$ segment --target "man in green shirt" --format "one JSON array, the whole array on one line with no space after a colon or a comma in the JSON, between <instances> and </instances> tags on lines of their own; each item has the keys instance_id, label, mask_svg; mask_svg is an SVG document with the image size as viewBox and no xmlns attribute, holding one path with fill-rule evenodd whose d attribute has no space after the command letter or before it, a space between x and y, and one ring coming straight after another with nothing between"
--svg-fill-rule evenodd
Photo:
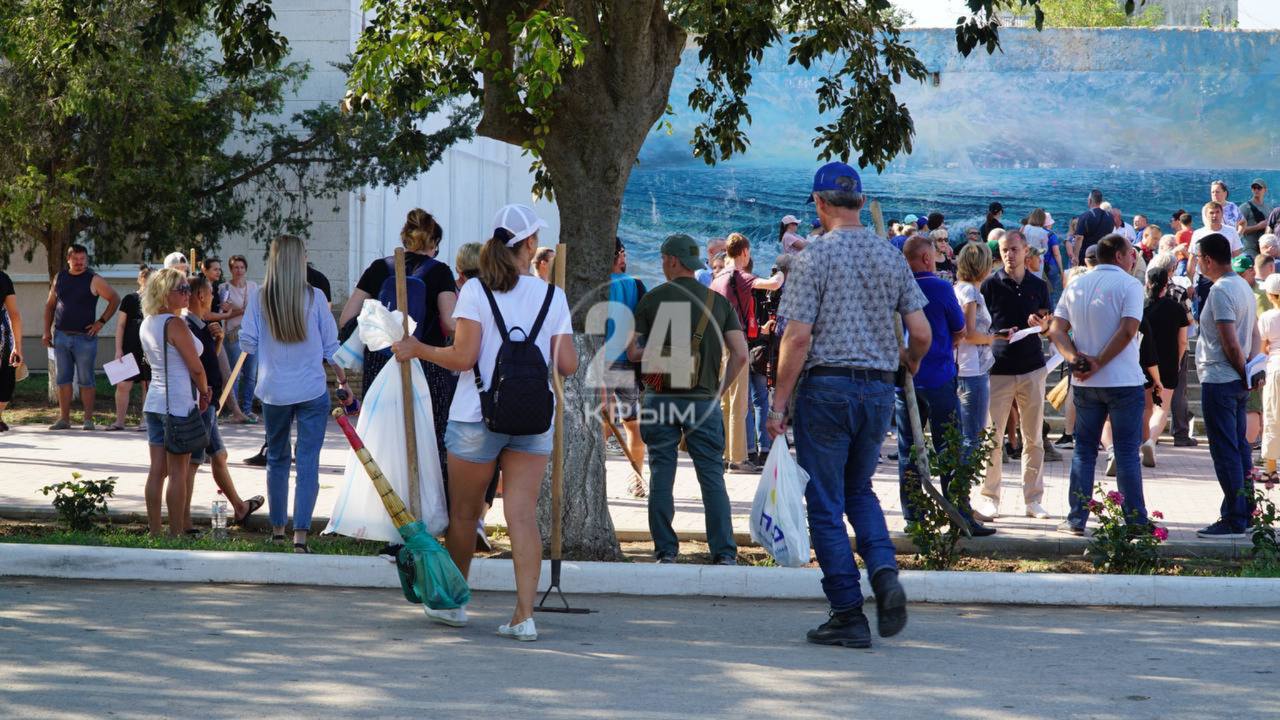
<instances>
[{"instance_id":1,"label":"man in green shirt","mask_svg":"<svg viewBox=\"0 0 1280 720\"><path fill-rule=\"evenodd\" d=\"M641 435L649 450L650 478L648 517L658 563L676 562L679 542L671 524L674 514L673 489L679 444L683 436L700 484L711 555L718 564L735 565L737 549L733 537L729 500L725 486L722 459L725 437L719 399L723 377L736 377L748 360L747 344L736 315L724 297L700 284L694 275L702 266L697 243L686 234L668 236L661 247L663 273L668 281L645 294L635 309L634 336L627 347L628 359L639 363L644 387L640 416ZM726 348L729 354L722 377L721 368Z\"/></svg>"}]
</instances>

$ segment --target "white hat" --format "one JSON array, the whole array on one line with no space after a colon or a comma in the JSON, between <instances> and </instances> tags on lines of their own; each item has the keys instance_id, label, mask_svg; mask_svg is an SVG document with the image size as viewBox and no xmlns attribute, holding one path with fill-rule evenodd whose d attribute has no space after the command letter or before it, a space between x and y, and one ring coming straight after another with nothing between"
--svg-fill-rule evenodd
<instances>
[{"instance_id":1,"label":"white hat","mask_svg":"<svg viewBox=\"0 0 1280 720\"><path fill-rule=\"evenodd\" d=\"M175 251L168 254L165 258L163 264L163 268L176 268L180 266L188 264L188 260L186 255L180 251Z\"/></svg>"},{"instance_id":2,"label":"white hat","mask_svg":"<svg viewBox=\"0 0 1280 720\"><path fill-rule=\"evenodd\" d=\"M547 223L536 215L534 210L527 205L519 204L511 204L500 209L494 217L493 225L495 229L495 237L498 230L504 230L512 236L505 242L509 246L513 246L539 231L548 228Z\"/></svg>"},{"instance_id":3,"label":"white hat","mask_svg":"<svg viewBox=\"0 0 1280 720\"><path fill-rule=\"evenodd\" d=\"M799 224L800 222L798 218L793 215L788 214L783 217L780 221L782 225Z\"/></svg>"},{"instance_id":4,"label":"white hat","mask_svg":"<svg viewBox=\"0 0 1280 720\"><path fill-rule=\"evenodd\" d=\"M1280 273L1272 273L1262 282L1263 289L1267 294L1280 295Z\"/></svg>"},{"instance_id":5,"label":"white hat","mask_svg":"<svg viewBox=\"0 0 1280 720\"><path fill-rule=\"evenodd\" d=\"M1050 213L1046 212L1045 217L1044 228L1051 228L1054 224L1054 219Z\"/></svg>"}]
</instances>

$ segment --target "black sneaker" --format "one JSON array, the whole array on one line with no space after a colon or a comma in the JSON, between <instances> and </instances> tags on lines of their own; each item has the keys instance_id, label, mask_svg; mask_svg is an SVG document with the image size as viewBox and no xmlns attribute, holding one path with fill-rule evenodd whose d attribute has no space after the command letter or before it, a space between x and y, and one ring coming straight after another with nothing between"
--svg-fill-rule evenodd
<instances>
[{"instance_id":1,"label":"black sneaker","mask_svg":"<svg viewBox=\"0 0 1280 720\"><path fill-rule=\"evenodd\" d=\"M267 459L264 451L259 451L257 454L244 460L244 464L259 467L265 467L267 464Z\"/></svg>"},{"instance_id":2,"label":"black sneaker","mask_svg":"<svg viewBox=\"0 0 1280 720\"><path fill-rule=\"evenodd\" d=\"M1017 460L1021 458L1022 453L1022 449L1020 446L1016 448L1006 441L1004 448L1004 456L1011 460Z\"/></svg>"},{"instance_id":3,"label":"black sneaker","mask_svg":"<svg viewBox=\"0 0 1280 720\"><path fill-rule=\"evenodd\" d=\"M1064 433L1052 444L1058 448L1071 448L1074 444L1074 439L1073 435Z\"/></svg>"},{"instance_id":4,"label":"black sneaker","mask_svg":"<svg viewBox=\"0 0 1280 720\"><path fill-rule=\"evenodd\" d=\"M996 529L985 525L975 520L970 523L969 530L973 537L985 537L993 535L997 533Z\"/></svg>"},{"instance_id":5,"label":"black sneaker","mask_svg":"<svg viewBox=\"0 0 1280 720\"><path fill-rule=\"evenodd\" d=\"M671 554L661 553L656 556L656 564L676 564L676 556Z\"/></svg>"},{"instance_id":6,"label":"black sneaker","mask_svg":"<svg viewBox=\"0 0 1280 720\"><path fill-rule=\"evenodd\" d=\"M1062 521L1056 528L1057 532L1079 536L1083 536L1085 531L1083 526L1077 526L1068 521Z\"/></svg>"},{"instance_id":7,"label":"black sneaker","mask_svg":"<svg viewBox=\"0 0 1280 720\"><path fill-rule=\"evenodd\" d=\"M1173 443L1175 447L1193 447L1198 446L1199 442L1196 438L1188 436L1184 438L1175 438Z\"/></svg>"},{"instance_id":8,"label":"black sneaker","mask_svg":"<svg viewBox=\"0 0 1280 720\"><path fill-rule=\"evenodd\" d=\"M1222 520L1220 520L1196 532L1196 536L1200 538L1226 539L1243 538L1247 536L1247 532L1233 530L1229 524Z\"/></svg>"},{"instance_id":9,"label":"black sneaker","mask_svg":"<svg viewBox=\"0 0 1280 720\"><path fill-rule=\"evenodd\" d=\"M871 582L876 602L878 631L881 637L890 637L900 633L907 623L906 595L898 579L898 572L892 568L882 568L872 577Z\"/></svg>"},{"instance_id":10,"label":"black sneaker","mask_svg":"<svg viewBox=\"0 0 1280 720\"><path fill-rule=\"evenodd\" d=\"M807 632L806 637L809 642L824 645L837 645L850 648L871 648L871 635L868 620L860 608L840 612L831 611L829 620L818 627Z\"/></svg>"},{"instance_id":11,"label":"black sneaker","mask_svg":"<svg viewBox=\"0 0 1280 720\"><path fill-rule=\"evenodd\" d=\"M716 559L714 564L725 566L735 566L738 564L736 555L723 555Z\"/></svg>"},{"instance_id":12,"label":"black sneaker","mask_svg":"<svg viewBox=\"0 0 1280 720\"><path fill-rule=\"evenodd\" d=\"M397 561L399 551L403 546L402 544L388 543L381 548L377 553L379 557L393 563Z\"/></svg>"}]
</instances>

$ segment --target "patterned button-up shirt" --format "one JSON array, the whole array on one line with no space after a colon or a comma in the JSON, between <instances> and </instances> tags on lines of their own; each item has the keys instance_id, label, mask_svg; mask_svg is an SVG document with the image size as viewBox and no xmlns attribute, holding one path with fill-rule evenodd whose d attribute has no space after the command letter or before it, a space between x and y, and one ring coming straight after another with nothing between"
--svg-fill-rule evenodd
<instances>
[{"instance_id":1,"label":"patterned button-up shirt","mask_svg":"<svg viewBox=\"0 0 1280 720\"><path fill-rule=\"evenodd\" d=\"M778 314L792 321L812 324L812 344L804 369L822 365L893 371L900 365L895 328L901 321L898 315L922 310L927 302L901 252L866 228L847 228L833 231L813 242L800 253L787 281Z\"/></svg>"}]
</instances>

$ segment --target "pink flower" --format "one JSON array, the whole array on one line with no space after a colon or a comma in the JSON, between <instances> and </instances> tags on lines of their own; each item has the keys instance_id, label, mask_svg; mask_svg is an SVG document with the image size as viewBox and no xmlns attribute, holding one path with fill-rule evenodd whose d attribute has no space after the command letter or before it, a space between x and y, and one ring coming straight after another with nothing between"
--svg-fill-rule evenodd
<instances>
[{"instance_id":1,"label":"pink flower","mask_svg":"<svg viewBox=\"0 0 1280 720\"><path fill-rule=\"evenodd\" d=\"M1164 519L1164 516L1162 512L1157 510L1152 512L1151 515L1153 518L1160 519Z\"/></svg>"},{"instance_id":2,"label":"pink flower","mask_svg":"<svg viewBox=\"0 0 1280 720\"><path fill-rule=\"evenodd\" d=\"M1262 509L1256 506L1252 514L1254 518L1255 517L1261 517L1263 513L1262 514Z\"/></svg>"},{"instance_id":3,"label":"pink flower","mask_svg":"<svg viewBox=\"0 0 1280 720\"><path fill-rule=\"evenodd\" d=\"M1106 499L1117 504L1123 504L1125 499L1122 493L1118 491L1115 490L1107 492Z\"/></svg>"},{"instance_id":4,"label":"pink flower","mask_svg":"<svg viewBox=\"0 0 1280 720\"><path fill-rule=\"evenodd\" d=\"M1101 515L1104 510L1104 506L1096 500L1088 500L1088 509L1090 513Z\"/></svg>"},{"instance_id":5,"label":"pink flower","mask_svg":"<svg viewBox=\"0 0 1280 720\"><path fill-rule=\"evenodd\" d=\"M1167 541L1169 534L1166 528L1157 526L1153 530L1153 535L1159 542L1163 542Z\"/></svg>"}]
</instances>

